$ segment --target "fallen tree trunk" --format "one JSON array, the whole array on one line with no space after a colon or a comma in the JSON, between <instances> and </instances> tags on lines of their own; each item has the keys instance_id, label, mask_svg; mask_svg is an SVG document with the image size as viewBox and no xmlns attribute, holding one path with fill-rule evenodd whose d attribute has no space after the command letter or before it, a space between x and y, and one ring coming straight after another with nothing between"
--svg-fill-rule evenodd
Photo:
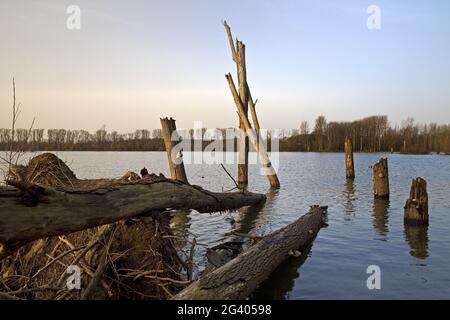
<instances>
[{"instance_id":1,"label":"fallen tree trunk","mask_svg":"<svg viewBox=\"0 0 450 320\"><path fill-rule=\"evenodd\" d=\"M250 295L276 268L280 264L292 254L296 255L296 250L301 250L313 241L321 227L324 225L326 216L326 208L315 206L306 214L293 223L269 235L264 237L246 251L227 263L202 277L173 298L179 300L218 299L237 300L244 299Z\"/></svg>"},{"instance_id":2,"label":"fallen tree trunk","mask_svg":"<svg viewBox=\"0 0 450 320\"><path fill-rule=\"evenodd\" d=\"M59 188L35 184L29 184L18 182L8 182L19 188L0 188L0 260L8 255L14 250L31 241L46 237L66 234L94 227L145 214L154 211L163 211L167 209L194 209L200 212L207 212L224 211L259 203L265 200L265 195L246 192L222 193L214 193L195 186L188 185L184 183L163 178L161 181L151 181L144 179L132 182L120 183L89 189Z\"/></svg>"}]
</instances>

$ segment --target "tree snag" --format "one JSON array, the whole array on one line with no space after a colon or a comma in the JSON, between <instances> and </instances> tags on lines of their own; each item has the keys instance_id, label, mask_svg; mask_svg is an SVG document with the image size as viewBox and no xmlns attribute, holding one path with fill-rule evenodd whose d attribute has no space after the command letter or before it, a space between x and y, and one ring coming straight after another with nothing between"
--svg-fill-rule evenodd
<instances>
[{"instance_id":1,"label":"tree snag","mask_svg":"<svg viewBox=\"0 0 450 320\"><path fill-rule=\"evenodd\" d=\"M377 164L373 165L373 190L375 198L385 198L385 199L389 198L390 191L389 188L388 162L387 158L381 158Z\"/></svg>"},{"instance_id":2,"label":"tree snag","mask_svg":"<svg viewBox=\"0 0 450 320\"><path fill-rule=\"evenodd\" d=\"M353 148L351 140L347 137L345 140L345 150L346 170L346 178L349 179L354 179L355 177L354 167L353 154Z\"/></svg>"},{"instance_id":3,"label":"tree snag","mask_svg":"<svg viewBox=\"0 0 450 320\"><path fill-rule=\"evenodd\" d=\"M243 111L246 116L248 116L249 93L247 82L247 78L245 56L245 46L243 42L236 39L236 45L235 47L231 31L231 30L226 21L224 21L224 26L226 30L232 55L232 58L236 65L238 80L238 84L239 96L243 105ZM239 124L240 134L238 148L238 185L240 189L245 189L248 184L248 162L249 142L248 137L245 133L245 126L241 118Z\"/></svg>"},{"instance_id":4,"label":"tree snag","mask_svg":"<svg viewBox=\"0 0 450 320\"><path fill-rule=\"evenodd\" d=\"M160 121L161 121L162 133L165 146L167 154L170 172L172 179L177 180L188 183L183 161L181 150L177 155L173 155L174 142L179 140L176 130L175 120L172 118L161 118ZM171 139L175 137L177 139Z\"/></svg>"},{"instance_id":5,"label":"tree snag","mask_svg":"<svg viewBox=\"0 0 450 320\"><path fill-rule=\"evenodd\" d=\"M212 299L241 300L247 297L275 270L278 265L291 256L299 255L298 251L303 251L315 238L321 227L324 226L326 218L326 207L312 206L309 212L291 224L269 235L263 237L247 250L227 263L205 275L178 294L173 298L180 300L208 300Z\"/></svg>"},{"instance_id":6,"label":"tree snag","mask_svg":"<svg viewBox=\"0 0 450 320\"><path fill-rule=\"evenodd\" d=\"M404 222L407 223L412 224L429 225L428 202L427 185L425 180L419 177L412 180L410 196L406 203L404 207Z\"/></svg>"},{"instance_id":7,"label":"tree snag","mask_svg":"<svg viewBox=\"0 0 450 320\"><path fill-rule=\"evenodd\" d=\"M262 164L264 172L267 177L272 188L279 188L280 184L276 172L271 163L264 146L260 139L257 138L256 133L252 128L248 118L245 114L243 110L243 106L238 94L232 78L231 74L227 74L226 77L237 108L238 109L238 113L243 122L248 136L255 149Z\"/></svg>"}]
</instances>

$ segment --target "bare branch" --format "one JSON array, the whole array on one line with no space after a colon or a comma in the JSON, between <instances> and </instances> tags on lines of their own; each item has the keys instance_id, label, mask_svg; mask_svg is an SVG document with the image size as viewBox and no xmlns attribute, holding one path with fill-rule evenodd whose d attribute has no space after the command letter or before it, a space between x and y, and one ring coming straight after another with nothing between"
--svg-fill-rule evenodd
<instances>
[{"instance_id":1,"label":"bare branch","mask_svg":"<svg viewBox=\"0 0 450 320\"><path fill-rule=\"evenodd\" d=\"M237 63L237 56L236 49L233 42L233 38L231 32L231 30L229 26L225 20L224 23L223 23L226 30L230 46L232 56L233 60Z\"/></svg>"}]
</instances>

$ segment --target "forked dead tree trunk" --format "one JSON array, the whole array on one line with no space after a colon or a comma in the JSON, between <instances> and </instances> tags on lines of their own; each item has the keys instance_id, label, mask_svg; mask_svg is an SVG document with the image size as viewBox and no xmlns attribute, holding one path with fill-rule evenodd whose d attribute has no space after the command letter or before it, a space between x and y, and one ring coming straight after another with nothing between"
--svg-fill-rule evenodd
<instances>
[{"instance_id":1,"label":"forked dead tree trunk","mask_svg":"<svg viewBox=\"0 0 450 320\"><path fill-rule=\"evenodd\" d=\"M303 250L314 240L321 227L324 226L326 218L326 208L322 207L314 206L308 213L289 225L273 233L262 238L247 250L242 253L235 258L196 281L173 298L180 300L207 300L214 299L239 300L244 299L254 291L262 281L264 281L281 263L292 255L296 256L304 254Z\"/></svg>"},{"instance_id":2,"label":"forked dead tree trunk","mask_svg":"<svg viewBox=\"0 0 450 320\"><path fill-rule=\"evenodd\" d=\"M161 121L162 133L165 146L167 154L170 172L172 179L177 180L188 183L183 161L181 150L177 155L173 155L174 141L178 141L178 139L172 139L172 138L177 138L175 121L173 118L161 118L160 121ZM176 135L175 137L172 135Z\"/></svg>"},{"instance_id":3,"label":"forked dead tree trunk","mask_svg":"<svg viewBox=\"0 0 450 320\"><path fill-rule=\"evenodd\" d=\"M248 184L248 141L252 142L260 158L267 176L272 188L279 188L280 184L276 173L271 164L264 147L260 141L260 126L256 111L256 101L253 100L247 81L247 77L245 57L245 46L242 41L236 40L236 47L231 33L231 30L226 21L224 21L224 26L226 30L233 60L236 64L238 79L238 91L235 87L230 74L226 76L230 86L238 111L240 123L241 134L245 133L245 140L241 137L239 145L238 184L239 188L245 188ZM249 108L251 115L255 130L253 134L248 131L253 131L248 116Z\"/></svg>"},{"instance_id":4,"label":"forked dead tree trunk","mask_svg":"<svg viewBox=\"0 0 450 320\"><path fill-rule=\"evenodd\" d=\"M373 165L373 190L375 198L389 198L390 191L389 186L388 162L387 158L381 158L377 164Z\"/></svg>"},{"instance_id":5,"label":"forked dead tree trunk","mask_svg":"<svg viewBox=\"0 0 450 320\"><path fill-rule=\"evenodd\" d=\"M254 146L261 162L263 167L264 172L267 177L272 188L279 188L280 184L276 173L271 163L261 139L258 139L256 133L252 128L247 116L244 113L242 103L240 99L233 81L231 74L227 74L226 78L229 84L231 92L238 110L239 115L244 124L246 132L251 142Z\"/></svg>"},{"instance_id":6,"label":"forked dead tree trunk","mask_svg":"<svg viewBox=\"0 0 450 320\"><path fill-rule=\"evenodd\" d=\"M243 105L243 113L248 117L249 92L247 82L245 54L245 46L242 41L236 40L236 47L234 44L230 28L224 20L224 25L226 30L232 54L232 58L236 65L237 71L239 96ZM245 126L241 118L239 124L240 134L238 148L238 187L241 189L245 189L248 184L248 162L249 142L248 137L245 132Z\"/></svg>"},{"instance_id":7,"label":"forked dead tree trunk","mask_svg":"<svg viewBox=\"0 0 450 320\"><path fill-rule=\"evenodd\" d=\"M404 223L414 224L427 225L429 224L428 205L427 182L423 179L419 177L412 181L410 196L406 203L404 207Z\"/></svg>"},{"instance_id":8,"label":"forked dead tree trunk","mask_svg":"<svg viewBox=\"0 0 450 320\"><path fill-rule=\"evenodd\" d=\"M354 167L353 154L353 149L352 142L349 138L345 138L345 151L346 171L346 178L349 179L354 179L355 177Z\"/></svg>"}]
</instances>

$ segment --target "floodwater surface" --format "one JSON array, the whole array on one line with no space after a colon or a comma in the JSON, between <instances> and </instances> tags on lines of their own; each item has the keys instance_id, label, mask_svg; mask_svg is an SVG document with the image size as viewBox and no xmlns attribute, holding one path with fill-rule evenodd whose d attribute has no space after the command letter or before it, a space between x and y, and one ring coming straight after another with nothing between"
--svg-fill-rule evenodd
<instances>
[{"instance_id":1,"label":"floodwater surface","mask_svg":"<svg viewBox=\"0 0 450 320\"><path fill-rule=\"evenodd\" d=\"M344 154L340 153L280 153L279 158L279 178L281 182L281 189L269 192L267 179L261 175L257 165L250 165L249 190L268 194L265 206L250 207L226 214L200 214L192 210L183 223L202 245L214 246L231 238L233 232L248 233L254 235L266 235L292 222L308 211L310 204L328 205L328 227L321 229L308 254L298 258L288 258L256 292L253 298L266 299L421 299L450 299L450 157L437 155L355 154L356 179L352 182L345 180ZM58 156L67 162L79 178L95 178L118 177L130 169L138 173L144 166L151 172L168 174L167 158L164 152L57 152ZM429 227L413 226L403 226L403 207L408 197L412 178L419 176L427 180L428 184L430 223ZM214 191L230 190L235 186L218 163L212 164L187 164L186 171L190 182ZM390 201L374 200L372 192L372 172L370 167L382 157L388 157L391 195ZM367 268L372 265L379 266L381 271L381 289L369 290L367 286ZM200 246L195 255L200 271L205 265L205 247ZM226 169L234 175L237 171L236 165L226 164Z\"/></svg>"}]
</instances>

